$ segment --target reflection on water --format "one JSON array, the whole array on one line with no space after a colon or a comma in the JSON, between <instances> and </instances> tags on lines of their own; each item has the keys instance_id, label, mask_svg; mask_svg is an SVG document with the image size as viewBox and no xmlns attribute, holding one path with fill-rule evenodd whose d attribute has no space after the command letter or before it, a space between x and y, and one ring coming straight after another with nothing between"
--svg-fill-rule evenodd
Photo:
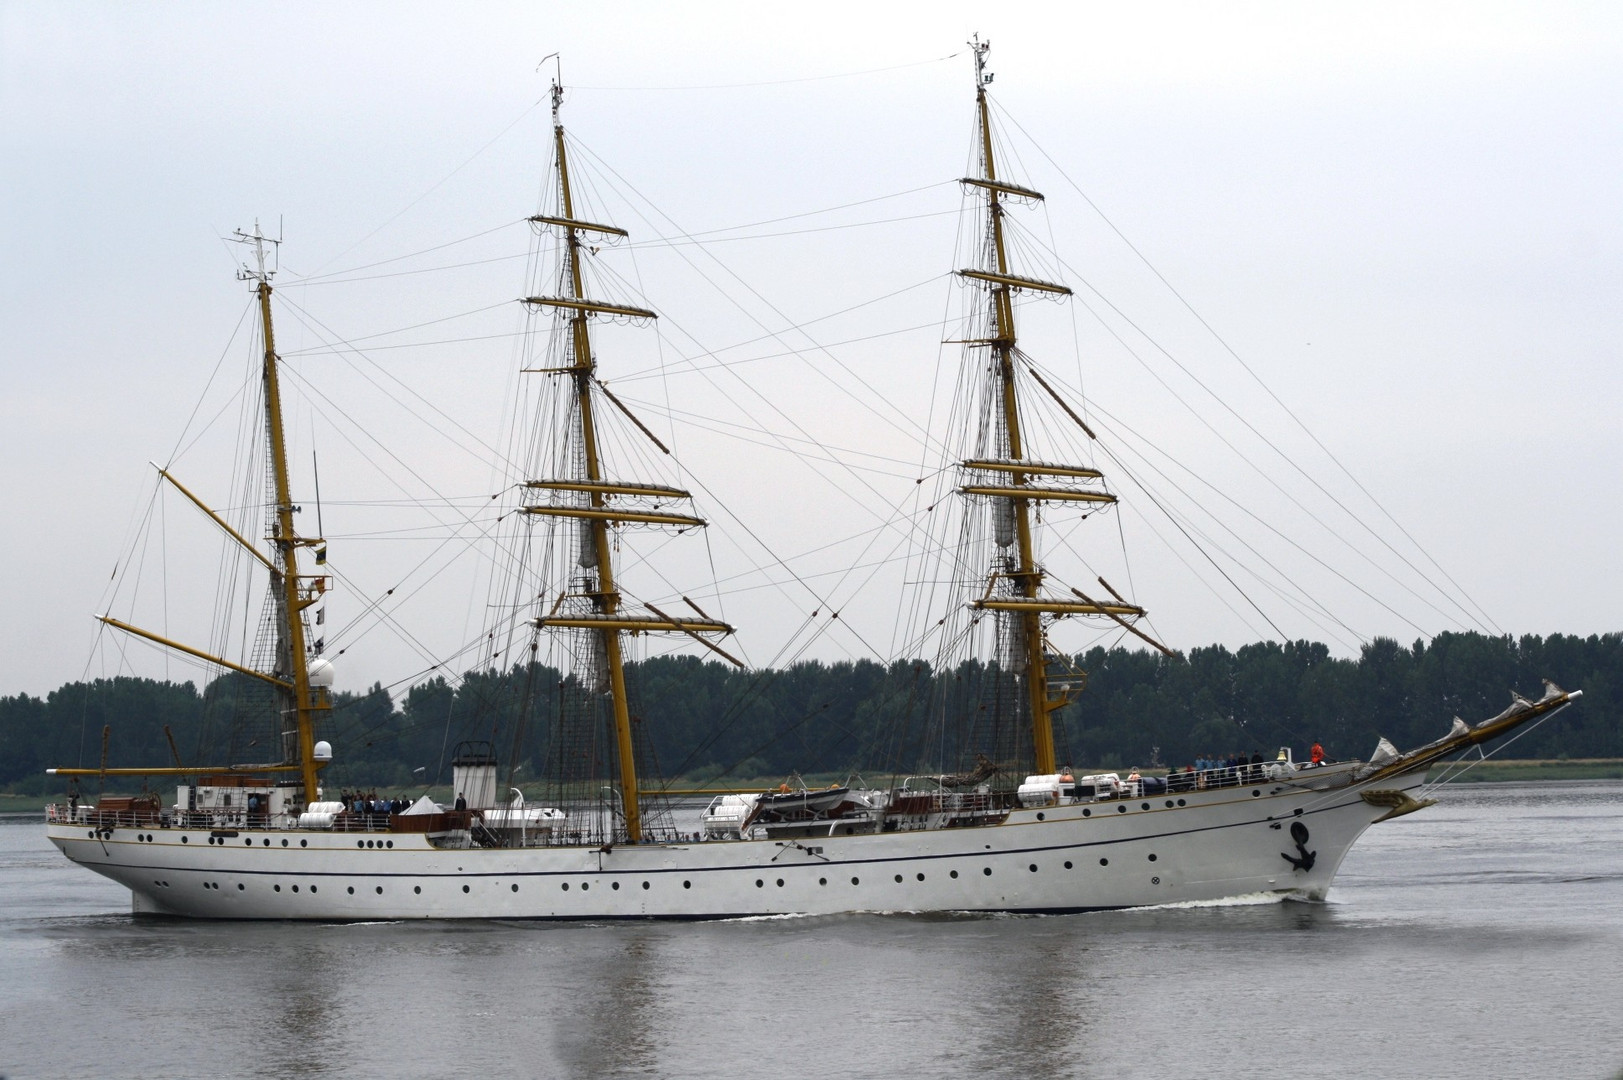
<instances>
[{"instance_id":1,"label":"reflection on water","mask_svg":"<svg viewBox=\"0 0 1623 1080\"><path fill-rule=\"evenodd\" d=\"M0 824L0 1074L10 1077L287 1075L361 1077L461 1075L702 1078L785 1073L845 1078L938 1075L1153 1077L1251 1074L1261 1061L1303 1077L1609 1076L1623 1061L1608 1040L1623 982L1623 782L1460 788L1437 807L1376 828L1354 849L1328 902L1243 903L1040 918L899 915L746 920L701 924L389 923L358 925L238 924L131 918L127 893L55 856L35 822Z\"/></svg>"}]
</instances>

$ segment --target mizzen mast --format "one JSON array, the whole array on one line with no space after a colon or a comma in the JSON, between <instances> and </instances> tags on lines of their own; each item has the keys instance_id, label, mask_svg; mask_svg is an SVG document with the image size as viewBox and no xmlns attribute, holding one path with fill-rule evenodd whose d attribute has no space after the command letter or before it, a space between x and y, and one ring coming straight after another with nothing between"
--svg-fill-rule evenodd
<instances>
[{"instance_id":1,"label":"mizzen mast","mask_svg":"<svg viewBox=\"0 0 1623 1080\"><path fill-rule=\"evenodd\" d=\"M1013 295L1021 290L1069 296L1071 288L1012 272L1005 233L1005 200L1042 201L1041 193L1002 179L998 173L986 90L994 77L985 68L990 42L973 39L982 175L960 181L986 199L987 218L986 265L957 272L987 293L990 337L969 344L991 349L990 370L998 432L994 454L960 462L965 480L959 490L964 496L992 500L997 553L985 594L970 605L1013 623L1010 634L998 636L1012 645L1009 661L1023 676L1031 719L1035 771L1041 775L1057 771L1051 713L1072 699L1067 691L1051 694L1044 620L1073 615L1104 615L1119 620L1144 614L1141 608L1124 602L1102 603L1085 598L1061 599L1044 595L1045 572L1039 563L1033 528L1033 507L1043 502L1110 504L1116 497L1085 484L1102 476L1092 468L1028 460L1016 383L1020 376Z\"/></svg>"},{"instance_id":2,"label":"mizzen mast","mask_svg":"<svg viewBox=\"0 0 1623 1080\"><path fill-rule=\"evenodd\" d=\"M549 496L551 501L523 506L524 513L580 521L578 566L585 573L575 591L562 593L547 614L533 621L537 627L583 630L595 636L602 684L609 698L614 727L625 843L638 843L642 837L641 791L635 759L624 667L623 633L684 632L718 653L722 651L701 635L731 633L730 625L708 618L676 619L650 607L646 613L628 609L619 590L614 565L614 528L626 524L697 528L706 524L697 516L660 509L672 501L692 499L690 492L672 487L606 478L600 444L597 394L602 393L652 439L646 428L599 382L589 329L593 316L651 321L658 316L651 310L589 299L583 284L583 233L625 238L625 230L576 218L565 134L559 113L564 90L558 81L551 90L554 144L560 215L532 215L530 223L562 231L565 296L525 298L526 305L549 307L567 314L568 365L543 373L572 380L578 448L571 456L581 475L554 479L528 479L526 489ZM617 504L616 500L653 500L652 509Z\"/></svg>"},{"instance_id":3,"label":"mizzen mast","mask_svg":"<svg viewBox=\"0 0 1623 1080\"><path fill-rule=\"evenodd\" d=\"M276 669L290 685L277 686L283 720L292 719L294 727L283 731L283 759L299 762L306 804L317 801L317 763L315 759L315 713L329 708L324 689L312 685L303 612L319 601L326 589L326 576L300 577L297 552L301 546L316 547L320 559L324 540L298 537L292 518L295 512L288 472L280 394L279 359L276 352L271 307L271 270L266 267L266 243L277 244L262 235L257 226L252 235L237 231L237 240L253 246L255 262L238 273L242 279L255 281L262 323L263 348L263 379L268 450L274 500L271 541L275 555L271 570L273 601L276 607L278 636Z\"/></svg>"}]
</instances>

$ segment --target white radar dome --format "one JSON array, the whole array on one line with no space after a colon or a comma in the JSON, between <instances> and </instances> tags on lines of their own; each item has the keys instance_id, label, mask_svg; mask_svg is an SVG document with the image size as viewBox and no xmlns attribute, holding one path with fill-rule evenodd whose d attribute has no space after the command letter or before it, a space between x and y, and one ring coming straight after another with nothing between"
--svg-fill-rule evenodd
<instances>
[{"instance_id":1,"label":"white radar dome","mask_svg":"<svg viewBox=\"0 0 1623 1080\"><path fill-rule=\"evenodd\" d=\"M313 759L319 761L328 761L332 760L333 752L330 742L324 740L315 743L312 753Z\"/></svg>"},{"instance_id":2,"label":"white radar dome","mask_svg":"<svg viewBox=\"0 0 1623 1080\"><path fill-rule=\"evenodd\" d=\"M317 658L310 661L308 667L308 675L309 683L312 687L329 688L333 685L335 673L333 664L328 660L321 658Z\"/></svg>"}]
</instances>

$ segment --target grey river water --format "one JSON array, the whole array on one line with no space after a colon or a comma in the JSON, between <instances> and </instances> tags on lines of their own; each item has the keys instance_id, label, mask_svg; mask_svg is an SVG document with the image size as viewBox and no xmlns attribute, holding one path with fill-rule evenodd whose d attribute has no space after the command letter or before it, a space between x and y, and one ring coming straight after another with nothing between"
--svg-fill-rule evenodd
<instances>
[{"instance_id":1,"label":"grey river water","mask_svg":"<svg viewBox=\"0 0 1623 1080\"><path fill-rule=\"evenodd\" d=\"M0 821L0 1074L12 1080L46 1077L455 1077L924 1077L1617 1077L1623 1065L1623 782L1470 785L1445 791L1440 806L1373 828L1352 852L1327 903L1259 902L1035 918L874 915L677 924L409 923L342 925L207 923L131 918L126 892L60 858L34 818Z\"/></svg>"}]
</instances>

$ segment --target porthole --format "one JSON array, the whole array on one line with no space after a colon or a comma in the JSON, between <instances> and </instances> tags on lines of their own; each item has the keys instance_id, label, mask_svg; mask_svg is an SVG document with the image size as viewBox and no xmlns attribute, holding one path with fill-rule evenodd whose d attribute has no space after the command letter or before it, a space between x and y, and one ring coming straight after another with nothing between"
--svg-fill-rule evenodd
<instances>
[{"instance_id":1,"label":"porthole","mask_svg":"<svg viewBox=\"0 0 1623 1080\"><path fill-rule=\"evenodd\" d=\"M1039 822L1045 820L1045 813L1040 811L1036 814L1036 818Z\"/></svg>"},{"instance_id":2,"label":"porthole","mask_svg":"<svg viewBox=\"0 0 1623 1080\"><path fill-rule=\"evenodd\" d=\"M357 840L357 848L364 848L366 845L364 840Z\"/></svg>"},{"instance_id":3,"label":"porthole","mask_svg":"<svg viewBox=\"0 0 1623 1080\"><path fill-rule=\"evenodd\" d=\"M511 885L511 891L515 893L519 892L519 884L515 883ZM646 882L645 885L646 888Z\"/></svg>"},{"instance_id":4,"label":"porthole","mask_svg":"<svg viewBox=\"0 0 1623 1080\"><path fill-rule=\"evenodd\" d=\"M898 874L894 876L895 883L900 883L904 880L902 875Z\"/></svg>"},{"instance_id":5,"label":"porthole","mask_svg":"<svg viewBox=\"0 0 1623 1080\"><path fill-rule=\"evenodd\" d=\"M383 887L378 885L375 889L376 894L382 895L383 891Z\"/></svg>"},{"instance_id":6,"label":"porthole","mask_svg":"<svg viewBox=\"0 0 1623 1080\"><path fill-rule=\"evenodd\" d=\"M1101 857L1098 863L1102 866L1108 866L1109 862L1108 858Z\"/></svg>"},{"instance_id":7,"label":"porthole","mask_svg":"<svg viewBox=\"0 0 1623 1080\"><path fill-rule=\"evenodd\" d=\"M1252 797L1257 798L1255 797L1260 797L1261 793L1260 790L1253 790L1251 793Z\"/></svg>"},{"instance_id":8,"label":"porthole","mask_svg":"<svg viewBox=\"0 0 1623 1080\"><path fill-rule=\"evenodd\" d=\"M462 887L462 891L466 894L470 892L470 886L465 883Z\"/></svg>"},{"instance_id":9,"label":"porthole","mask_svg":"<svg viewBox=\"0 0 1623 1080\"><path fill-rule=\"evenodd\" d=\"M278 883L273 886L273 891L280 893L281 887Z\"/></svg>"},{"instance_id":10,"label":"porthole","mask_svg":"<svg viewBox=\"0 0 1623 1080\"><path fill-rule=\"evenodd\" d=\"M421 894L421 886L414 886L414 894Z\"/></svg>"},{"instance_id":11,"label":"porthole","mask_svg":"<svg viewBox=\"0 0 1623 1080\"><path fill-rule=\"evenodd\" d=\"M1151 803L1145 802L1141 804L1141 809L1147 811L1151 809Z\"/></svg>"},{"instance_id":12,"label":"porthole","mask_svg":"<svg viewBox=\"0 0 1623 1080\"><path fill-rule=\"evenodd\" d=\"M1117 807L1117 813L1125 813L1127 809L1125 805L1121 805Z\"/></svg>"},{"instance_id":13,"label":"porthole","mask_svg":"<svg viewBox=\"0 0 1623 1080\"><path fill-rule=\"evenodd\" d=\"M1065 869L1069 870L1073 869L1073 864L1071 861L1067 861L1063 864Z\"/></svg>"},{"instance_id":14,"label":"porthole","mask_svg":"<svg viewBox=\"0 0 1623 1080\"><path fill-rule=\"evenodd\" d=\"M307 840L301 838L300 844L301 848L308 847Z\"/></svg>"},{"instance_id":15,"label":"porthole","mask_svg":"<svg viewBox=\"0 0 1623 1080\"><path fill-rule=\"evenodd\" d=\"M785 883L784 879L780 878L775 881L776 886L780 888L784 887ZM646 888L646 882L645 885Z\"/></svg>"},{"instance_id":16,"label":"porthole","mask_svg":"<svg viewBox=\"0 0 1623 1080\"><path fill-rule=\"evenodd\" d=\"M244 837L245 846L252 846L252 837Z\"/></svg>"},{"instance_id":17,"label":"porthole","mask_svg":"<svg viewBox=\"0 0 1623 1080\"><path fill-rule=\"evenodd\" d=\"M921 873L916 873L916 879L920 882L925 881L925 874Z\"/></svg>"},{"instance_id":18,"label":"porthole","mask_svg":"<svg viewBox=\"0 0 1623 1080\"><path fill-rule=\"evenodd\" d=\"M1150 853L1147 860L1152 862L1157 861L1157 855L1154 853Z\"/></svg>"},{"instance_id":19,"label":"porthole","mask_svg":"<svg viewBox=\"0 0 1623 1080\"><path fill-rule=\"evenodd\" d=\"M1177 801L1177 805L1180 807L1186 806L1186 800L1180 797Z\"/></svg>"},{"instance_id":20,"label":"porthole","mask_svg":"<svg viewBox=\"0 0 1623 1080\"><path fill-rule=\"evenodd\" d=\"M583 882L580 887L583 892L589 890L589 883ZM465 893L467 890L466 885L464 889Z\"/></svg>"},{"instance_id":21,"label":"porthole","mask_svg":"<svg viewBox=\"0 0 1623 1080\"><path fill-rule=\"evenodd\" d=\"M289 846L289 841L285 838L281 840L281 846L285 848Z\"/></svg>"},{"instance_id":22,"label":"porthole","mask_svg":"<svg viewBox=\"0 0 1623 1080\"><path fill-rule=\"evenodd\" d=\"M348 894L353 895L355 891L354 887L351 886L347 888Z\"/></svg>"},{"instance_id":23,"label":"porthole","mask_svg":"<svg viewBox=\"0 0 1623 1080\"><path fill-rule=\"evenodd\" d=\"M566 892L570 889L569 883L565 882L561 886L562 891Z\"/></svg>"},{"instance_id":24,"label":"porthole","mask_svg":"<svg viewBox=\"0 0 1623 1080\"><path fill-rule=\"evenodd\" d=\"M245 885L242 883L238 883L237 887L239 891L245 891Z\"/></svg>"},{"instance_id":25,"label":"porthole","mask_svg":"<svg viewBox=\"0 0 1623 1080\"><path fill-rule=\"evenodd\" d=\"M819 879L819 886L827 886L827 878L825 877Z\"/></svg>"},{"instance_id":26,"label":"porthole","mask_svg":"<svg viewBox=\"0 0 1623 1080\"><path fill-rule=\"evenodd\" d=\"M764 887L764 881L761 879L755 879L755 885L758 889Z\"/></svg>"},{"instance_id":27,"label":"porthole","mask_svg":"<svg viewBox=\"0 0 1623 1080\"><path fill-rule=\"evenodd\" d=\"M1085 807L1082 812L1084 817L1091 817L1091 809Z\"/></svg>"},{"instance_id":28,"label":"porthole","mask_svg":"<svg viewBox=\"0 0 1623 1080\"><path fill-rule=\"evenodd\" d=\"M388 841L386 841L385 846L390 849L392 849L393 845L392 839Z\"/></svg>"},{"instance_id":29,"label":"porthole","mask_svg":"<svg viewBox=\"0 0 1623 1080\"><path fill-rule=\"evenodd\" d=\"M983 875L987 876L991 876L992 872L991 867L983 867Z\"/></svg>"},{"instance_id":30,"label":"porthole","mask_svg":"<svg viewBox=\"0 0 1623 1080\"><path fill-rule=\"evenodd\" d=\"M691 881L687 880L683 880L683 889L691 889Z\"/></svg>"},{"instance_id":31,"label":"porthole","mask_svg":"<svg viewBox=\"0 0 1623 1080\"><path fill-rule=\"evenodd\" d=\"M263 841L264 846L270 846L270 840L267 836Z\"/></svg>"},{"instance_id":32,"label":"porthole","mask_svg":"<svg viewBox=\"0 0 1623 1080\"><path fill-rule=\"evenodd\" d=\"M1168 808L1173 808L1176 804L1171 800L1167 800L1164 805Z\"/></svg>"},{"instance_id":33,"label":"porthole","mask_svg":"<svg viewBox=\"0 0 1623 1080\"><path fill-rule=\"evenodd\" d=\"M1033 873L1038 872L1038 868L1037 864L1029 864L1029 871Z\"/></svg>"},{"instance_id":34,"label":"porthole","mask_svg":"<svg viewBox=\"0 0 1623 1080\"><path fill-rule=\"evenodd\" d=\"M951 870L949 876L953 879L957 879L959 876L959 872L956 870Z\"/></svg>"},{"instance_id":35,"label":"porthole","mask_svg":"<svg viewBox=\"0 0 1623 1080\"><path fill-rule=\"evenodd\" d=\"M291 891L295 893L299 892L299 886L295 884L295 885L291 886Z\"/></svg>"},{"instance_id":36,"label":"porthole","mask_svg":"<svg viewBox=\"0 0 1623 1080\"><path fill-rule=\"evenodd\" d=\"M611 889L617 891L619 890L620 886L620 881L615 881L611 883ZM758 880L757 885L761 884Z\"/></svg>"},{"instance_id":37,"label":"porthole","mask_svg":"<svg viewBox=\"0 0 1623 1080\"><path fill-rule=\"evenodd\" d=\"M309 891L313 894L318 891L318 886L314 885L309 886Z\"/></svg>"},{"instance_id":38,"label":"porthole","mask_svg":"<svg viewBox=\"0 0 1623 1080\"><path fill-rule=\"evenodd\" d=\"M1151 878L1152 884L1156 885L1160 884L1161 880L1158 876Z\"/></svg>"},{"instance_id":39,"label":"porthole","mask_svg":"<svg viewBox=\"0 0 1623 1080\"><path fill-rule=\"evenodd\" d=\"M182 834L181 839L181 843L184 844L188 843L188 837Z\"/></svg>"},{"instance_id":40,"label":"porthole","mask_svg":"<svg viewBox=\"0 0 1623 1080\"><path fill-rule=\"evenodd\" d=\"M642 887L645 891L650 889L651 883L646 880L642 882ZM517 885L514 886L514 891L517 891Z\"/></svg>"},{"instance_id":41,"label":"porthole","mask_svg":"<svg viewBox=\"0 0 1623 1080\"><path fill-rule=\"evenodd\" d=\"M852 885L855 886L860 884L860 881L858 877L852 876L851 881Z\"/></svg>"}]
</instances>

